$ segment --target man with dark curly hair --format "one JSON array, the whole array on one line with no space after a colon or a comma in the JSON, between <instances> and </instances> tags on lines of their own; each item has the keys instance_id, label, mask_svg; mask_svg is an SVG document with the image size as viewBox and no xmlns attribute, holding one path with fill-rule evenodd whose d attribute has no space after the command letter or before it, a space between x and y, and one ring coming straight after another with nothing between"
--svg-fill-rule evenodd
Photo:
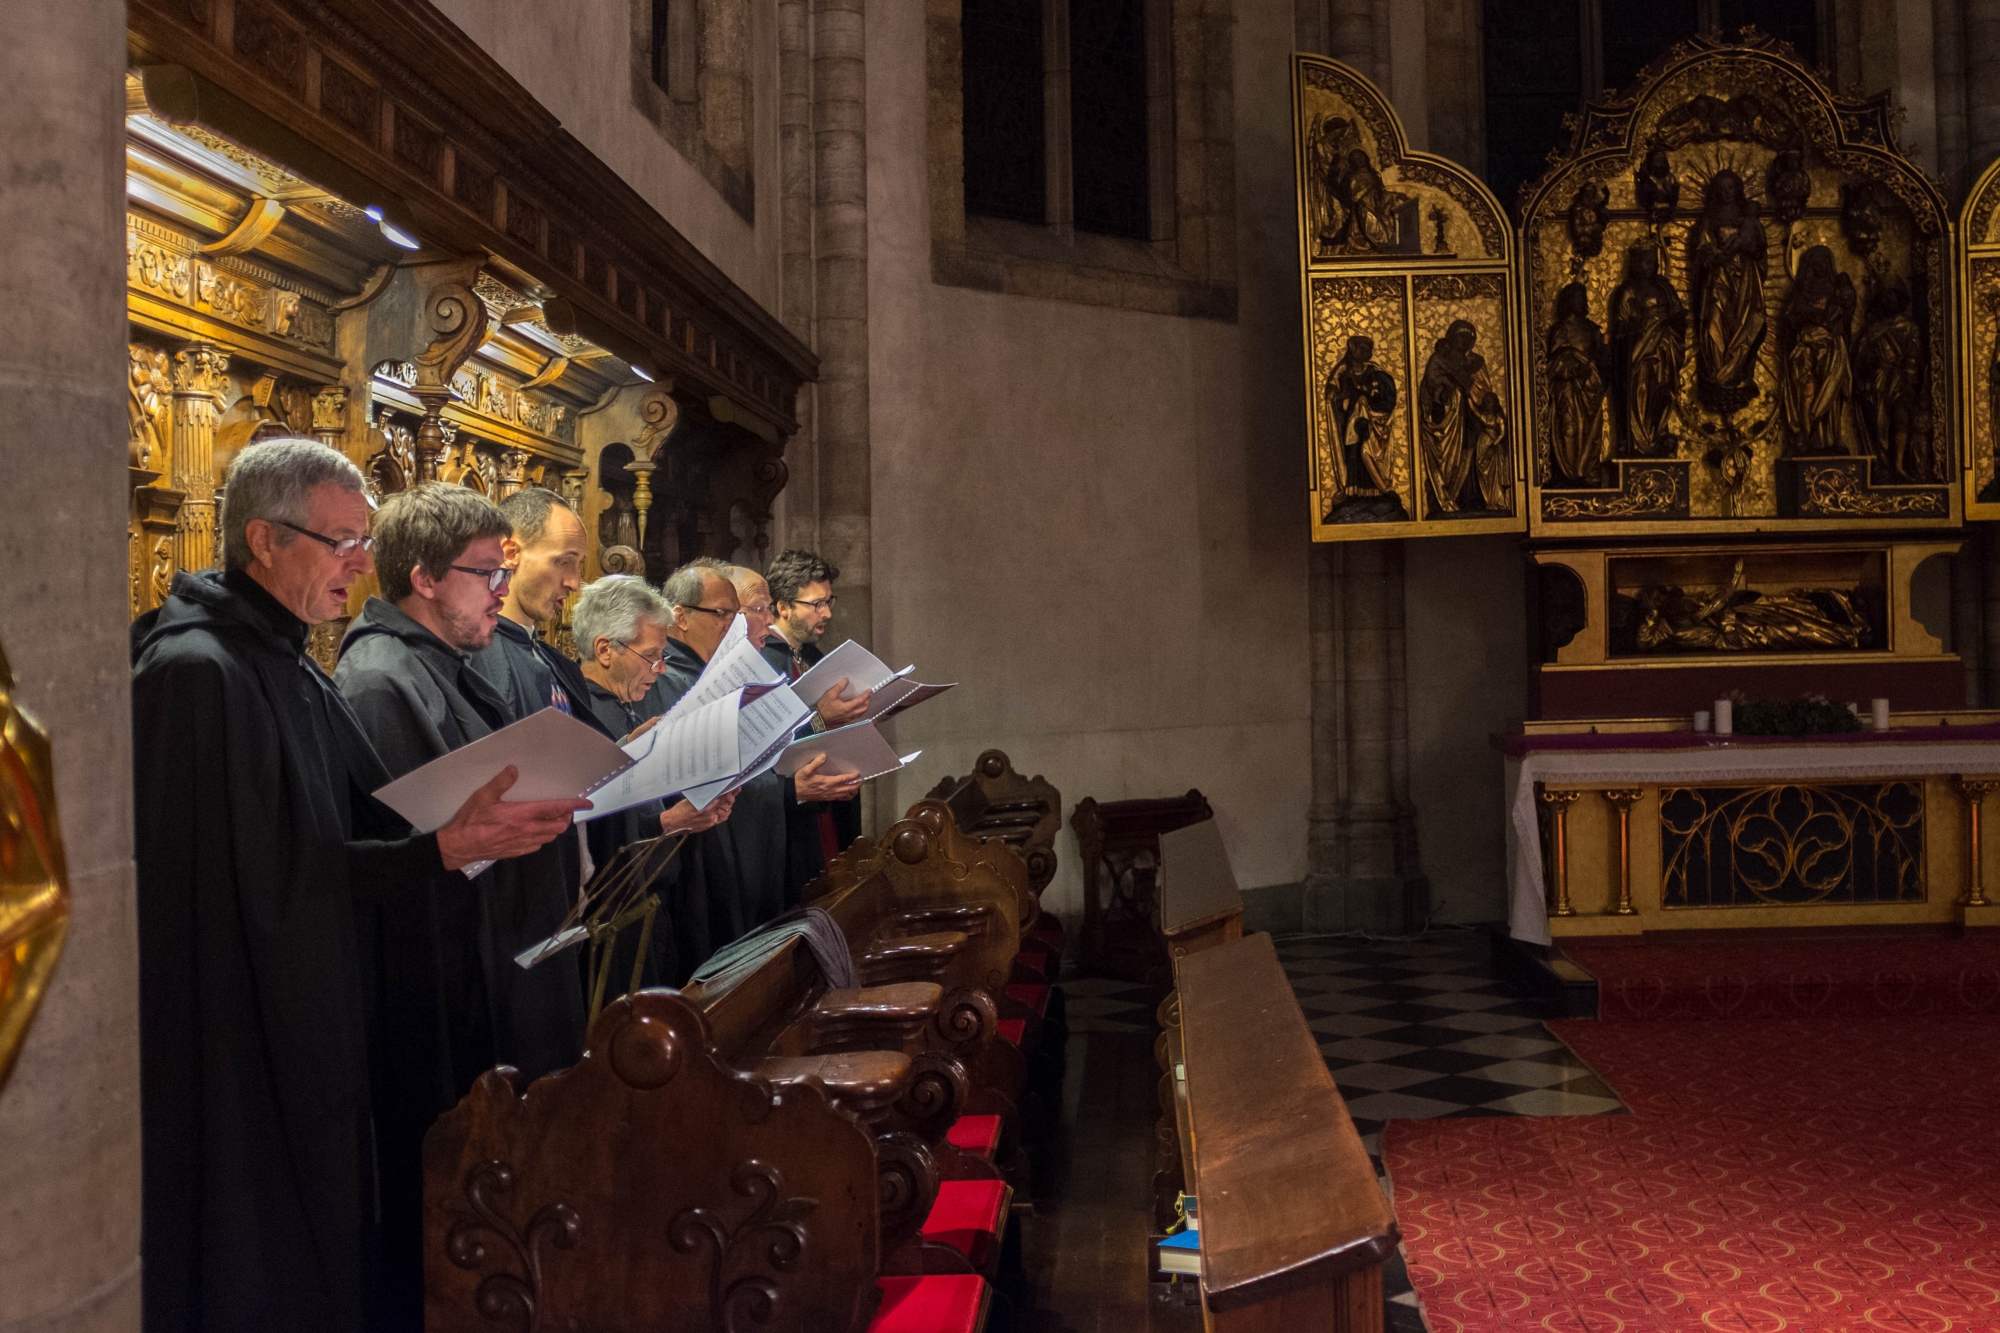
<instances>
[{"instance_id":1,"label":"man with dark curly hair","mask_svg":"<svg viewBox=\"0 0 2000 1333\"><path fill-rule=\"evenodd\" d=\"M796 680L824 655L817 641L827 633L837 599L832 588L840 570L814 552L790 548L775 558L765 576L775 613L771 632L763 647L767 660ZM860 797L830 803L819 819L823 854L827 861L861 835ZM808 700L816 709L815 729L837 727L860 718L866 710L871 692L863 691L850 698L842 698L848 683L844 678L815 700Z\"/></svg>"}]
</instances>

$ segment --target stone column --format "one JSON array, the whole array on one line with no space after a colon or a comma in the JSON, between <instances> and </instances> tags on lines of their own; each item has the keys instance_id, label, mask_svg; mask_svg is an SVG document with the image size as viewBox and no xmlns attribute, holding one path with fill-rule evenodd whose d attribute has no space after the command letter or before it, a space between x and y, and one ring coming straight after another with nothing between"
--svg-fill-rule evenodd
<instances>
[{"instance_id":1,"label":"stone column","mask_svg":"<svg viewBox=\"0 0 2000 1333\"><path fill-rule=\"evenodd\" d=\"M1483 11L1480 0L1424 0L1427 59L1426 77L1429 149L1483 175L1485 164Z\"/></svg>"},{"instance_id":2,"label":"stone column","mask_svg":"<svg viewBox=\"0 0 2000 1333\"><path fill-rule=\"evenodd\" d=\"M1966 120L1966 183L1971 183L2000 152L2000 0L1962 0L1961 11L1963 30L1963 84Z\"/></svg>"},{"instance_id":3,"label":"stone column","mask_svg":"<svg viewBox=\"0 0 2000 1333\"><path fill-rule=\"evenodd\" d=\"M0 1331L7 1333L137 1333L139 1314L139 1151L136 950L132 878L127 539L130 487L123 381L128 369L121 238L125 197L122 77L127 59L121 0L70 0L15 24L1 53L0 222L14 249L0 286L16 334L0 345L0 494L9 497L0 547L0 633L17 679L16 698L49 729L73 910L66 946L12 1076L0 1090Z\"/></svg>"},{"instance_id":4,"label":"stone column","mask_svg":"<svg viewBox=\"0 0 2000 1333\"><path fill-rule=\"evenodd\" d=\"M816 296L812 27L810 0L778 0L779 89L779 175L781 267L781 317L791 331L809 346L815 345L814 309ZM786 443L787 484L774 503L774 523L780 547L818 548L819 540L818 465L815 423L817 385L803 385L796 400L797 432Z\"/></svg>"},{"instance_id":5,"label":"stone column","mask_svg":"<svg viewBox=\"0 0 2000 1333\"><path fill-rule=\"evenodd\" d=\"M1416 837L1408 784L1402 545L1396 541L1314 544L1309 577L1313 725L1313 797L1308 824L1308 871L1301 910L1306 929L1392 931L1420 929L1427 910L1427 888L1416 870ZM1349 63L1386 88L1390 62L1386 15L1373 0L1330 0L1326 23L1327 53Z\"/></svg>"},{"instance_id":6,"label":"stone column","mask_svg":"<svg viewBox=\"0 0 2000 1333\"><path fill-rule=\"evenodd\" d=\"M1308 872L1303 895L1303 926L1310 930L1406 931L1421 928L1428 909L1428 885L1417 868L1414 814L1409 798L1406 689L1404 672L1403 555L1400 541L1315 544L1309 584L1313 678L1313 795L1308 834Z\"/></svg>"},{"instance_id":7,"label":"stone column","mask_svg":"<svg viewBox=\"0 0 2000 1333\"><path fill-rule=\"evenodd\" d=\"M215 562L216 492L218 480L214 474L214 430L228 363L228 356L212 345L194 342L174 357L171 462L171 485L186 496L179 510L174 548L175 568L192 572L210 569Z\"/></svg>"},{"instance_id":8,"label":"stone column","mask_svg":"<svg viewBox=\"0 0 2000 1333\"><path fill-rule=\"evenodd\" d=\"M1936 170L1945 183L1947 197L1956 205L1971 181L1967 171L1964 0L1935 0L1932 30L1936 128Z\"/></svg>"}]
</instances>

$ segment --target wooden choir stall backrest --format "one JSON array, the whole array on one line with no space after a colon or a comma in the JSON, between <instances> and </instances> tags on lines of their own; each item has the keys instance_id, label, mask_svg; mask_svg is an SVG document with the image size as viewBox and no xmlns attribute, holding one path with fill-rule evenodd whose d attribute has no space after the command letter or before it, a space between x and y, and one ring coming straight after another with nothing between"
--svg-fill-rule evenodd
<instances>
[{"instance_id":1,"label":"wooden choir stall backrest","mask_svg":"<svg viewBox=\"0 0 2000 1333\"><path fill-rule=\"evenodd\" d=\"M586 1055L576 1066L521 1089L509 1071L491 1071L432 1128L425 1145L426 1327L433 1333L486 1333L493 1328L644 1329L668 1333L717 1333L752 1326L859 1333L874 1312L878 1258L877 1165L868 1135L813 1084L777 1086L731 1068L711 1050L702 1016L676 993L648 990L610 1004L592 1027Z\"/></svg>"},{"instance_id":2,"label":"wooden choir stall backrest","mask_svg":"<svg viewBox=\"0 0 2000 1333\"><path fill-rule=\"evenodd\" d=\"M1215 820L1210 819L1161 835L1158 879L1160 928L1173 958L1242 937L1243 901Z\"/></svg>"},{"instance_id":3,"label":"wooden choir stall backrest","mask_svg":"<svg viewBox=\"0 0 2000 1333\"><path fill-rule=\"evenodd\" d=\"M1164 985L1170 973L1166 947L1157 925L1156 885L1161 834L1212 818L1213 812L1200 792L1191 788L1184 796L1099 803L1093 797L1081 800L1071 815L1071 825L1078 839L1084 887L1083 961L1094 974Z\"/></svg>"},{"instance_id":4,"label":"wooden choir stall backrest","mask_svg":"<svg viewBox=\"0 0 2000 1333\"><path fill-rule=\"evenodd\" d=\"M997 838L1015 850L1025 863L1031 887L1037 898L1051 881L1057 867L1055 840L1061 826L1061 799L1059 791L1040 775L1025 779L1014 770L1006 753L995 748L980 753L971 773L962 778L944 778L929 794L929 799L943 802L950 810L960 829L979 838Z\"/></svg>"},{"instance_id":5,"label":"wooden choir stall backrest","mask_svg":"<svg viewBox=\"0 0 2000 1333\"><path fill-rule=\"evenodd\" d=\"M1284 1333L1307 1328L1337 1333L1378 1333L1383 1325L1382 1264L1397 1248L1399 1229L1341 1097L1294 997L1269 935L1258 933L1175 958L1179 1026L1168 1028L1164 1044L1183 1076L1174 1082L1179 1144L1190 1192L1198 1198L1201 1224L1201 1287L1210 1329L1229 1333Z\"/></svg>"}]
</instances>

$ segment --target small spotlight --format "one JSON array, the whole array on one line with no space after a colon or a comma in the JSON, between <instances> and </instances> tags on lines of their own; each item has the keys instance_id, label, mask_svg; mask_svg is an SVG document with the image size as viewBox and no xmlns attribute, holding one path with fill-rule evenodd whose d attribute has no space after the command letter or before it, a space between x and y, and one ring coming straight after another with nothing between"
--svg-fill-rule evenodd
<instances>
[{"instance_id":1,"label":"small spotlight","mask_svg":"<svg viewBox=\"0 0 2000 1333\"><path fill-rule=\"evenodd\" d=\"M643 381L649 383L654 382L654 376L649 373L642 367L636 364L630 364L629 367L633 374Z\"/></svg>"},{"instance_id":2,"label":"small spotlight","mask_svg":"<svg viewBox=\"0 0 2000 1333\"><path fill-rule=\"evenodd\" d=\"M374 207L367 207L364 211L367 216L376 223L382 235L393 244L407 250L417 250L421 248L421 243L405 231L386 220L381 209Z\"/></svg>"}]
</instances>

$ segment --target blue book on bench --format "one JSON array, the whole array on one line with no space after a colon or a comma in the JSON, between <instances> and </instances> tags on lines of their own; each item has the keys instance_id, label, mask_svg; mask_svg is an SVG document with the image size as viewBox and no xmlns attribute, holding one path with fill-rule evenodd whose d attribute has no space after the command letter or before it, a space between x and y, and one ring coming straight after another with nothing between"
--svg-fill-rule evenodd
<instances>
[{"instance_id":1,"label":"blue book on bench","mask_svg":"<svg viewBox=\"0 0 2000 1333\"><path fill-rule=\"evenodd\" d=\"M1189 1228L1158 1241L1160 1271L1164 1273L1193 1275L1198 1276L1200 1272L1199 1251L1200 1232Z\"/></svg>"}]
</instances>

